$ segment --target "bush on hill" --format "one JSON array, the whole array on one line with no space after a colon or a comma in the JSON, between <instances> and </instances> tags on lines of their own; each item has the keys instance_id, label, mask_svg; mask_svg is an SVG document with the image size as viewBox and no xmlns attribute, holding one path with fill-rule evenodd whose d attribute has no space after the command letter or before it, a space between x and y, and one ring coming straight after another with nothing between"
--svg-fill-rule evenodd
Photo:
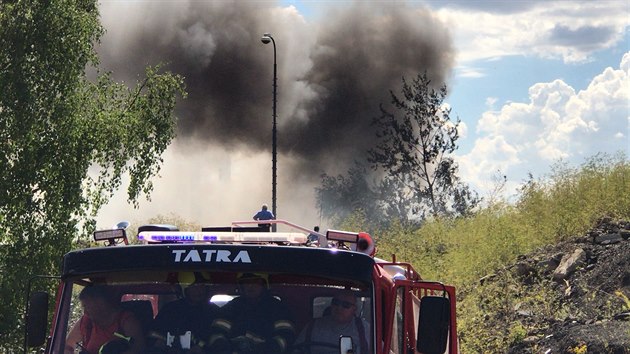
<instances>
[{"instance_id":1,"label":"bush on hill","mask_svg":"<svg viewBox=\"0 0 630 354\"><path fill-rule=\"evenodd\" d=\"M388 230L370 230L377 238L378 256L387 259L394 253L398 259L411 262L426 280L437 280L455 285L460 293L458 317L463 353L484 352L507 352L508 346L527 335L528 329L518 322L501 324L508 330L501 331L482 325L486 320L494 315L491 311L509 311L505 306L490 306L494 301L498 304L509 296L522 296L514 280L507 277L500 282L480 289L479 280L517 262L519 257L545 246L558 244L577 236L583 236L605 217L617 220L630 220L630 165L624 153L613 156L601 154L591 158L578 168L571 168L563 164L553 165L551 176L541 180L530 179L521 188L516 203L496 202L477 211L474 215L465 218L428 220L418 229L411 229L395 223ZM552 280L542 275L536 293L529 295L523 300L536 303L540 311L551 313L558 310L552 302L553 297L548 292L555 291L548 285ZM368 224L357 214L347 220L344 226L364 227ZM477 305L485 301L488 306ZM628 288L624 296L630 296Z\"/></svg>"}]
</instances>

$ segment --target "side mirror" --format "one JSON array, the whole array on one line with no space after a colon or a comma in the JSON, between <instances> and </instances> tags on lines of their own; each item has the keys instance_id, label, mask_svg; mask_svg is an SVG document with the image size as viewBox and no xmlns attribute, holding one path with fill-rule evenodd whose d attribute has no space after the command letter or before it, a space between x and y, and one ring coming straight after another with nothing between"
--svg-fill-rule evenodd
<instances>
[{"instance_id":1,"label":"side mirror","mask_svg":"<svg viewBox=\"0 0 630 354\"><path fill-rule=\"evenodd\" d=\"M449 299L445 297L430 296L426 296L421 299L416 347L417 351L427 354L441 354L445 352L448 340L448 334L450 319L450 303Z\"/></svg>"},{"instance_id":2,"label":"side mirror","mask_svg":"<svg viewBox=\"0 0 630 354\"><path fill-rule=\"evenodd\" d=\"M42 346L46 339L46 333L48 317L48 309L49 295L45 292L35 292L30 296L28 306L26 321L26 341L28 347L35 347Z\"/></svg>"},{"instance_id":3,"label":"side mirror","mask_svg":"<svg viewBox=\"0 0 630 354\"><path fill-rule=\"evenodd\" d=\"M339 353L342 354L347 354L354 353L353 350L353 342L351 337L349 336L341 336L339 340Z\"/></svg>"}]
</instances>

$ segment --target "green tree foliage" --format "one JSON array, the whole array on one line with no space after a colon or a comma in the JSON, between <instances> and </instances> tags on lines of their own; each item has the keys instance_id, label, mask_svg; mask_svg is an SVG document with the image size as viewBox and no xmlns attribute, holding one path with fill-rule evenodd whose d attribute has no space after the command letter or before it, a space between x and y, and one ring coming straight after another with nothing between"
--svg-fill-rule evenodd
<instances>
[{"instance_id":1,"label":"green tree foliage","mask_svg":"<svg viewBox=\"0 0 630 354\"><path fill-rule=\"evenodd\" d=\"M410 217L419 217L423 219L429 214L433 216L452 216L465 215L478 204L479 198L457 176L458 166L449 155L457 149L459 118L454 123L450 116L450 108L445 108L443 103L448 91L445 85L436 90L431 87L431 83L426 73L420 74L409 84L403 77L402 99L391 92L392 105L396 112L392 113L381 106L381 116L373 120L379 132L377 136L378 140L376 147L370 150L368 160L376 168L383 168L389 179L388 184L396 183L403 188L405 194L410 194L404 212Z\"/></svg>"},{"instance_id":2,"label":"green tree foliage","mask_svg":"<svg viewBox=\"0 0 630 354\"><path fill-rule=\"evenodd\" d=\"M562 242L572 237L583 236L604 217L620 220L630 220L630 163L624 153L613 155L597 154L576 169L560 163L554 165L550 175L540 179L530 178L521 188L514 204L498 200L493 204L484 206L467 217L451 219L434 219L423 223L421 227L403 227L395 224L375 234L378 257L389 259L392 254L396 254L397 259L412 263L425 280L437 280L454 285L458 290L458 329L463 353L495 352L505 349L509 343L519 337L520 329L512 327L516 322L506 323L505 327L497 331L496 322L487 321L498 312L513 308L516 303L530 303L535 312L552 315L561 310L546 293L521 292L509 278L502 279L495 287L480 287L480 279L493 274L506 274L500 271L517 262L519 256L529 253L536 249ZM354 229L368 228L365 224L357 224ZM543 285L543 290L552 288Z\"/></svg>"},{"instance_id":3,"label":"green tree foliage","mask_svg":"<svg viewBox=\"0 0 630 354\"><path fill-rule=\"evenodd\" d=\"M408 225L415 225L408 219L408 201L411 197L408 191L401 185L400 181L389 176L384 176L380 179L371 177L365 166L357 162L348 170L347 175L330 176L322 173L320 187L316 187L316 202L322 216L336 224L345 223L346 219L351 218L354 214L359 213L371 224L370 229L389 226L393 222L398 222Z\"/></svg>"},{"instance_id":4,"label":"green tree foliage","mask_svg":"<svg viewBox=\"0 0 630 354\"><path fill-rule=\"evenodd\" d=\"M166 215L160 214L156 216L151 218L146 222L149 224L166 224L173 225L177 226L179 230L185 231L196 230L201 230L202 226L196 222L191 220L188 220L181 216L175 213L170 213Z\"/></svg>"},{"instance_id":5,"label":"green tree foliage","mask_svg":"<svg viewBox=\"0 0 630 354\"><path fill-rule=\"evenodd\" d=\"M417 226L429 216L452 217L468 215L480 202L479 196L457 177L458 166L449 155L457 149L459 119L453 122L450 117L450 109L444 107L443 102L447 92L444 85L437 91L431 88L426 72L417 76L410 84L403 78L402 99L390 91L393 107L397 110L396 114L388 112L381 104L381 115L373 120L377 130L377 145L368 151L365 162L356 162L345 175L331 176L323 173L320 187L316 188L317 205L323 217L338 224L357 211L361 212L373 227L385 227L397 222L404 226ZM367 173L369 164L377 173Z\"/></svg>"},{"instance_id":6,"label":"green tree foliage","mask_svg":"<svg viewBox=\"0 0 630 354\"><path fill-rule=\"evenodd\" d=\"M379 206L378 199L378 194L372 186L368 178L366 167L358 162L356 162L348 171L347 175L330 176L326 174L322 174L321 179L321 186L316 188L316 204L321 213L321 216L336 223L338 223L347 218L355 212L360 211L366 219L373 220L380 220L382 217L382 211Z\"/></svg>"},{"instance_id":7,"label":"green tree foliage","mask_svg":"<svg viewBox=\"0 0 630 354\"><path fill-rule=\"evenodd\" d=\"M103 33L96 0L25 0L0 3L0 242L0 332L2 339L0 351L14 352L23 328L20 320L23 309L25 284L30 275L56 272L62 254L68 251L80 233L81 225L85 232L93 227L95 214L120 186L122 175L129 174L128 199L135 202L142 193L149 194L152 188L150 179L158 172L162 154L175 135L174 108L178 95L185 95L182 77L168 73L160 73L159 68L148 68L144 79L132 88L113 82L108 74L99 74L95 46ZM96 72L96 78L89 81L85 71Z\"/></svg>"},{"instance_id":8,"label":"green tree foliage","mask_svg":"<svg viewBox=\"0 0 630 354\"><path fill-rule=\"evenodd\" d=\"M394 221L386 229L370 230L373 226L363 213L350 213L338 223L340 229L370 231L376 241L377 257L390 260L393 254L399 260L412 263L425 280L433 280L454 285L458 290L458 330L462 353L493 353L505 350L509 344L522 339L525 322L514 320L516 304L524 304L535 313L551 318L563 317L569 307L575 305L565 301L558 303L552 295L554 289L550 279L543 278L536 281L537 292L520 286L505 270L515 264L520 256L549 245L563 242L572 237L583 236L604 217L620 220L630 220L630 163L624 152L613 155L599 154L587 159L580 167L571 167L564 163L553 164L551 174L537 180L531 177L521 187L514 204L495 196L493 202L465 217L449 219L441 218L427 220L419 226L404 225ZM623 296L598 292L595 296L607 296L611 302L625 304ZM504 187L505 178L500 175L496 180L498 190ZM480 286L480 279L485 277L499 280ZM495 318L507 319L504 326L498 327ZM579 313L580 309L571 308L568 313Z\"/></svg>"}]
</instances>

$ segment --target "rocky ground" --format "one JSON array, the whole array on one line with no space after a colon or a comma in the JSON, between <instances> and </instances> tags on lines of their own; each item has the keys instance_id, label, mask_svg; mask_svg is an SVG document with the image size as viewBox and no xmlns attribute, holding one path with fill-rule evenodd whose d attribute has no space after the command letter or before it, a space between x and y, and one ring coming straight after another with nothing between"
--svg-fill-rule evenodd
<instances>
[{"instance_id":1,"label":"rocky ground","mask_svg":"<svg viewBox=\"0 0 630 354\"><path fill-rule=\"evenodd\" d=\"M512 274L519 289L529 294L528 301L518 302L510 307L504 318L491 316L499 325L519 320L519 328L523 328L522 336L515 340L507 352L511 354L530 353L568 353L572 354L599 353L630 354L630 221L616 221L605 217L590 233L554 246L545 248L519 258L519 262L503 270ZM549 305L541 306L546 300Z\"/></svg>"}]
</instances>

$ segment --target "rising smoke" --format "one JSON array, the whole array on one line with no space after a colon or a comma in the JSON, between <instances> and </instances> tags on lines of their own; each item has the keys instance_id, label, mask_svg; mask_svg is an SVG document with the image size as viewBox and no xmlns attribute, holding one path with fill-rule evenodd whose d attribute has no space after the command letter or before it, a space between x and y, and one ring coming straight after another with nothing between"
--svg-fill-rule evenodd
<instances>
[{"instance_id":1,"label":"rising smoke","mask_svg":"<svg viewBox=\"0 0 630 354\"><path fill-rule=\"evenodd\" d=\"M269 153L271 146L273 47L260 41L263 32L271 32L276 41L279 83L278 130L278 150L283 159L282 174L288 179L306 181L311 189L317 184L321 171L333 174L345 172L353 160L362 160L366 150L375 139L371 119L379 114L379 104L390 102L389 90L399 93L402 76L410 77L426 70L436 84L446 82L454 57L450 36L444 25L426 9L408 6L401 2L389 3L369 2L343 3L306 20L295 8L256 1L190 1L105 2L100 7L107 32L99 49L102 67L113 72L116 79L133 82L148 64L166 63L167 69L184 76L189 97L178 105L177 114L179 119L177 145L218 146L227 151Z\"/></svg>"}]
</instances>

